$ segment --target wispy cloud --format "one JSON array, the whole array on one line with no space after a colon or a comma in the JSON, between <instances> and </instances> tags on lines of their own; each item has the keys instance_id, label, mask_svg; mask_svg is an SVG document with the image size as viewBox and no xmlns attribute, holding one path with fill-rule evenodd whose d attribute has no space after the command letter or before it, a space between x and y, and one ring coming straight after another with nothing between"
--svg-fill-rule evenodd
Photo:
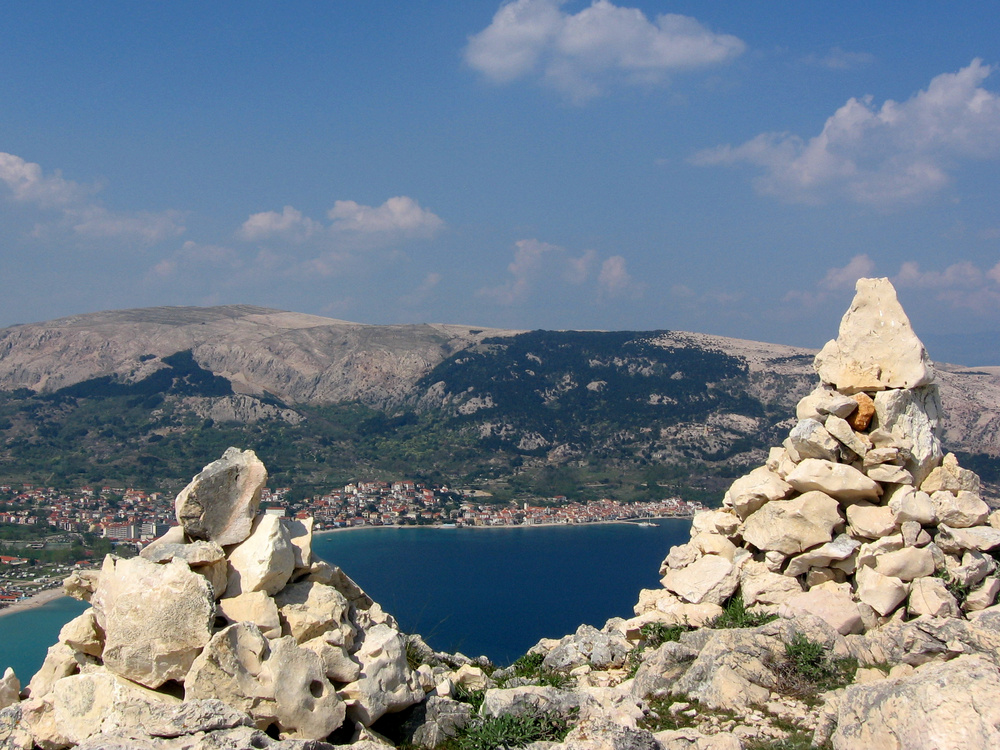
<instances>
[{"instance_id":1,"label":"wispy cloud","mask_svg":"<svg viewBox=\"0 0 1000 750\"><path fill-rule=\"evenodd\" d=\"M275 211L268 211L251 214L237 232L239 238L249 241L255 241L278 237L297 242L302 241L322 230L322 225L304 216L301 211L286 205L280 213Z\"/></svg>"},{"instance_id":2,"label":"wispy cloud","mask_svg":"<svg viewBox=\"0 0 1000 750\"><path fill-rule=\"evenodd\" d=\"M28 162L14 154L0 153L0 184L7 189L7 197L15 203L40 215L31 234L36 237L50 237L68 232L78 237L116 240L150 245L181 234L185 231L183 215L177 211L149 212L117 212L102 206L94 197L99 190L98 186L86 186L64 178L57 172L46 175L39 164Z\"/></svg>"},{"instance_id":3,"label":"wispy cloud","mask_svg":"<svg viewBox=\"0 0 1000 750\"><path fill-rule=\"evenodd\" d=\"M588 7L573 15L562 10L565 0L516 0L502 5L486 29L470 37L465 52L465 60L469 65L497 83L505 83L522 77L539 76L548 84L577 101L597 96L614 83L632 84L658 82L668 73L727 62L745 51L745 44L735 36L713 32L691 17L674 14L659 15L652 22L640 9L617 6L606 0L596 0Z\"/></svg>"},{"instance_id":4,"label":"wispy cloud","mask_svg":"<svg viewBox=\"0 0 1000 750\"><path fill-rule=\"evenodd\" d=\"M880 205L921 201L949 184L955 164L964 160L990 159L1000 155L1000 96L979 86L993 70L977 59L957 72L939 75L924 89L902 103L888 100L876 108L871 97L852 98L827 120L820 134L808 140L789 133L764 133L738 146L726 145L700 152L691 159L698 165L750 164L764 170L754 184L759 192L794 202L819 203L837 199Z\"/></svg>"},{"instance_id":5,"label":"wispy cloud","mask_svg":"<svg viewBox=\"0 0 1000 750\"><path fill-rule=\"evenodd\" d=\"M847 51L837 47L833 47L824 55L810 55L802 59L806 64L819 66L831 70L850 70L866 66L875 62L875 56L869 53Z\"/></svg>"},{"instance_id":6,"label":"wispy cloud","mask_svg":"<svg viewBox=\"0 0 1000 750\"><path fill-rule=\"evenodd\" d=\"M596 251L588 250L580 255L574 255L563 247L533 239L526 239L515 242L514 258L507 268L510 278L502 284L480 288L477 295L501 305L510 306L527 300L537 293L552 294L558 286L571 287L580 287L593 280L595 296L602 299L628 296L634 298L641 296L644 287L634 281L627 271L625 258L619 255L612 256L601 262L596 276L591 272L599 260Z\"/></svg>"}]
</instances>

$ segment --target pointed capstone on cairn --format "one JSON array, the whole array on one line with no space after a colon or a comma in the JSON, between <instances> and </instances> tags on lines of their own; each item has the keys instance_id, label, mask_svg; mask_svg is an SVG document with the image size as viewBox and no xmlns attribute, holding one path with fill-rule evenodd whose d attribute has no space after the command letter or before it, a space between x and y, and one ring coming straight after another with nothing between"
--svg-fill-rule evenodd
<instances>
[{"instance_id":1,"label":"pointed capstone on cairn","mask_svg":"<svg viewBox=\"0 0 1000 750\"><path fill-rule=\"evenodd\" d=\"M923 615L958 618L993 605L1000 591L997 564L990 552L1000 548L1000 512L994 514L979 495L980 481L974 472L961 468L953 454L943 455L938 435L941 408L932 365L899 302L889 279L859 279L856 296L841 323L838 337L825 345L814 362L821 383L796 406L797 422L781 447L772 448L766 463L733 483L724 498L722 509L699 514L693 521L690 542L672 549L661 569L663 589L643 591L631 627L651 622L701 624L722 611L720 605L738 593L745 604L784 613L807 612L821 617L843 634L868 631L893 619L909 619Z\"/></svg>"}]
</instances>

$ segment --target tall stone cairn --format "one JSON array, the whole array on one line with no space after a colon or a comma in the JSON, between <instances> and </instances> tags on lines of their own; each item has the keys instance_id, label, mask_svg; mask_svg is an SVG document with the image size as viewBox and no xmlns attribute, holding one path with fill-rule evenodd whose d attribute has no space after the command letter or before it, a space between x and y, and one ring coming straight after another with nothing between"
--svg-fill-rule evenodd
<instances>
[{"instance_id":1,"label":"tall stone cairn","mask_svg":"<svg viewBox=\"0 0 1000 750\"><path fill-rule=\"evenodd\" d=\"M992 512L980 496L980 479L974 472L961 468L954 454L943 455L938 436L941 408L933 367L899 302L889 279L859 279L855 298L841 322L838 338L827 343L814 361L821 383L796 406L797 421L782 445L771 449L766 463L735 481L724 497L722 509L700 513L693 521L690 542L672 549L661 567L663 589L643 591L629 628L636 629L649 622L701 625L721 613L721 605L738 592L746 606L770 609L788 615L803 611L819 616L843 634L866 632L891 620L907 620L923 615L958 618L993 605L1000 590L996 559L989 553L1000 548L1000 512Z\"/></svg>"}]
</instances>

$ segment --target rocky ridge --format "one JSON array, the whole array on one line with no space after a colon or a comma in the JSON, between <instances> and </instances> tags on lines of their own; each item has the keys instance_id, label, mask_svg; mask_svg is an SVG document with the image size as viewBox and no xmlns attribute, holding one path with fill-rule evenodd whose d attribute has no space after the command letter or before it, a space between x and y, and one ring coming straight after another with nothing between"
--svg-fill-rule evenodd
<instances>
[{"instance_id":1,"label":"rocky ridge","mask_svg":"<svg viewBox=\"0 0 1000 750\"><path fill-rule=\"evenodd\" d=\"M634 617L540 643L509 669L430 650L417 636L408 636L339 569L311 558L311 523L256 514L266 473L254 454L232 449L201 472L175 501L179 525L131 561L108 557L100 573L68 579L66 592L91 602L91 609L66 625L25 692L9 669L0 687L0 748L324 748L350 744L362 750L405 744L429 748L478 736L460 747L528 746L536 750L651 750L768 748L790 739L828 747L986 748L1000 743L1000 613L995 555L1000 547L1000 520L977 497L978 478L939 448L940 416L932 366L886 280L862 280L836 341L816 361L822 384L800 402L790 435L765 464L732 484L722 509L695 517L690 543L672 549L662 567L662 589L641 591ZM537 725L561 730L533 741L483 740L483 728Z\"/></svg>"}]
</instances>

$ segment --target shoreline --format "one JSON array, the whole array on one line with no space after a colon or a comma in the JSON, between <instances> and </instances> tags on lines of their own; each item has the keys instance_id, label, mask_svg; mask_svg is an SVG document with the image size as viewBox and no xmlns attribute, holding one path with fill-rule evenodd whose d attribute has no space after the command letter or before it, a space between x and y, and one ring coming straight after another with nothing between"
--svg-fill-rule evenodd
<instances>
[{"instance_id":1,"label":"shoreline","mask_svg":"<svg viewBox=\"0 0 1000 750\"><path fill-rule=\"evenodd\" d=\"M56 600L66 595L61 586L44 590L4 608L0 609L0 617L37 608Z\"/></svg>"},{"instance_id":2,"label":"shoreline","mask_svg":"<svg viewBox=\"0 0 1000 750\"><path fill-rule=\"evenodd\" d=\"M482 530L521 529L554 527L561 528L579 528L598 525L619 524L639 525L644 522L664 520L683 520L690 521L694 516L653 516L644 518L591 521L583 523L562 523L482 525L483 526L470 525L454 526L456 525L409 524L346 526L348 527L329 528L313 531L314 535L325 535L343 532L378 529L423 529L452 530L459 529Z\"/></svg>"}]
</instances>

